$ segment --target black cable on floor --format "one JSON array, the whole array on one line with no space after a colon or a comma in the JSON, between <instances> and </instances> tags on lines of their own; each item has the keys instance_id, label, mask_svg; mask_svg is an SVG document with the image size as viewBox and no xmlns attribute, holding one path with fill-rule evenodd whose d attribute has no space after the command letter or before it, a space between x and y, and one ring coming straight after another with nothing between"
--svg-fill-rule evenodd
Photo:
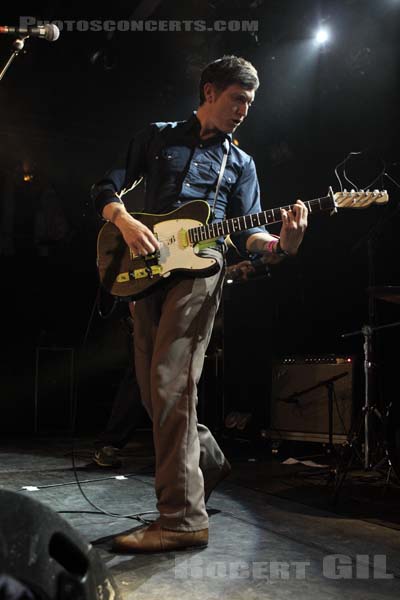
<instances>
[{"instance_id":1,"label":"black cable on floor","mask_svg":"<svg viewBox=\"0 0 400 600\"><path fill-rule=\"evenodd\" d=\"M147 523L142 517L142 515L158 514L158 511L145 511L140 513L125 515L108 511L99 506L89 498L83 490L81 483L78 476L76 464L75 439L77 416L77 408L78 404L77 399L78 393L77 395L79 376L79 362L77 368L78 377L74 392L73 414L71 420L71 431L72 435L71 444L71 452L72 468L77 486L82 496L90 506L94 508L101 514L115 518L126 518L136 520L142 523ZM96 310L96 307L99 315L104 318L100 308L101 288L99 284L91 312L89 318L84 337L81 348L81 350L86 346ZM113 309L108 313L107 318L114 310L116 303L114 300Z\"/></svg>"}]
</instances>

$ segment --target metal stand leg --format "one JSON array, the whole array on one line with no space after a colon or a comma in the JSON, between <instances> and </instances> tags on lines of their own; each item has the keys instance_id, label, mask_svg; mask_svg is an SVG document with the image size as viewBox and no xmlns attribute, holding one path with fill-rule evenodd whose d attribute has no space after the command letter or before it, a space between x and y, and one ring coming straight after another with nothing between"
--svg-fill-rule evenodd
<instances>
[{"instance_id":1,"label":"metal stand leg","mask_svg":"<svg viewBox=\"0 0 400 600\"><path fill-rule=\"evenodd\" d=\"M367 470L370 468L370 447L369 443L370 437L370 398L371 376L372 365L371 360L371 348L372 328L365 324L362 328L362 332L364 336L364 370L365 392L364 415L364 469Z\"/></svg>"},{"instance_id":2,"label":"metal stand leg","mask_svg":"<svg viewBox=\"0 0 400 600\"><path fill-rule=\"evenodd\" d=\"M387 463L388 469L387 480L390 479L391 465L387 453L383 446L380 448L376 441L372 439L372 434L377 432L373 430L371 416L374 415L380 423L379 427L383 427L384 423L383 417L377 407L372 403L371 399L373 362L372 361L372 336L375 331L400 325L400 321L395 323L374 327L365 324L360 331L342 335L342 337L350 337L361 333L364 338L364 405L361 411L355 427L352 431L349 437L348 446L350 450L350 456L348 460L344 459L338 469L334 495L334 504L338 501L339 494L348 473L356 457L365 471L379 470L381 466ZM381 450L386 454L374 465L371 456ZM361 452L359 452L357 445L361 447ZM364 424L364 435L362 431Z\"/></svg>"}]
</instances>

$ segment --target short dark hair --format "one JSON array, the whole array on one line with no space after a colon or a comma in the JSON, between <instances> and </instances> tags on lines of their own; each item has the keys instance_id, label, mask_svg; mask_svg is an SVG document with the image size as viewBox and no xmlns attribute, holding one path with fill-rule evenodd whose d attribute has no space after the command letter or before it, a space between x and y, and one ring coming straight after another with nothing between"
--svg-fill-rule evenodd
<instances>
[{"instance_id":1,"label":"short dark hair","mask_svg":"<svg viewBox=\"0 0 400 600\"><path fill-rule=\"evenodd\" d=\"M204 85L207 83L213 83L221 92L231 85L237 84L247 90L256 90L259 86L259 81L257 71L251 63L243 58L232 55L227 55L212 62L206 66L201 75L199 92L200 98L200 104L203 104L205 100L204 91Z\"/></svg>"}]
</instances>

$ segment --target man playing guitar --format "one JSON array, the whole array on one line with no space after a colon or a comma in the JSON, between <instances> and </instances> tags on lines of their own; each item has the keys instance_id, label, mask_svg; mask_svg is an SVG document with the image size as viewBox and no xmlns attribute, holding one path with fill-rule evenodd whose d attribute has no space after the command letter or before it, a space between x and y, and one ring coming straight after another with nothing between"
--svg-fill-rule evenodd
<instances>
[{"instance_id":1,"label":"man playing guitar","mask_svg":"<svg viewBox=\"0 0 400 600\"><path fill-rule=\"evenodd\" d=\"M160 518L151 525L114 539L114 549L131 552L156 551L207 545L209 521L205 505L212 490L230 470L229 464L209 430L196 421L197 386L223 286L225 245L221 236L210 246L199 247L199 256L211 259L220 269L206 277L170 277L150 294L138 300L135 309L135 362L142 400L152 420L156 462L155 487ZM202 73L200 84L200 107L186 122L153 123L138 133L131 142L125 169L113 170L94 186L92 193L98 213L117 227L133 256L145 257L168 251L168 243L126 210L121 197L141 177L146 177L145 212L155 214L168 213L199 197L213 208L212 221L260 212L259 186L253 159L231 142L233 133L245 119L259 85L256 69L246 60L233 56L227 56L210 63ZM278 239L261 227L256 226L230 235L233 242L242 253L262 253L273 263L298 252L307 224L307 208L299 199L291 209L281 211L282 228ZM152 277L151 268L144 268L145 275ZM224 174L218 184L220 170Z\"/></svg>"}]
</instances>

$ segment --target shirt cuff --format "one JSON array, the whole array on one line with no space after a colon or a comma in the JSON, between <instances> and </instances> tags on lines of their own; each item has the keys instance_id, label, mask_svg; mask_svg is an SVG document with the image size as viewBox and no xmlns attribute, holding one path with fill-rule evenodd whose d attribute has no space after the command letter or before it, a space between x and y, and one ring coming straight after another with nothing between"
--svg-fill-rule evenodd
<instances>
[{"instance_id":1,"label":"shirt cuff","mask_svg":"<svg viewBox=\"0 0 400 600\"><path fill-rule=\"evenodd\" d=\"M103 190L96 195L94 199L94 203L95 209L101 218L103 218L102 214L104 207L108 204L112 202L117 202L123 204L122 200L113 192L110 190Z\"/></svg>"}]
</instances>

